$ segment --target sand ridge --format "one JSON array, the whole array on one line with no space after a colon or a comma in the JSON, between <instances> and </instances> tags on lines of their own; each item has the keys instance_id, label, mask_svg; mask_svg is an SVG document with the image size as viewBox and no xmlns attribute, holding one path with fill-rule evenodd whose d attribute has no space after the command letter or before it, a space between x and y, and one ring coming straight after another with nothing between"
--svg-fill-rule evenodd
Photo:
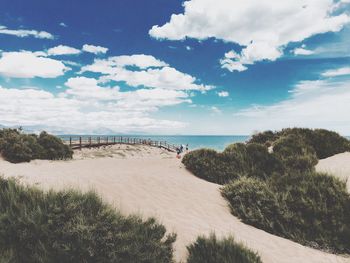
<instances>
[{"instance_id":1,"label":"sand ridge","mask_svg":"<svg viewBox=\"0 0 350 263\"><path fill-rule=\"evenodd\" d=\"M126 145L119 149L114 146L103 150L87 149L75 154L74 160L66 161L50 161L36 160L29 163L13 164L0 160L0 174L19 177L22 182L33 184L45 189L62 189L68 187L75 187L85 190L94 189L107 201L127 214L137 213L145 217L153 216L166 226L169 232L175 231L178 235L175 247L175 260L184 262L187 256L186 245L194 241L198 235L207 235L213 231L219 236L226 236L232 233L237 241L241 241L252 249L258 251L265 263L285 263L289 262L308 263L332 262L337 263L350 262L350 258L335 255L303 246L289 240L272 235L266 232L245 224L231 214L225 200L220 196L219 185L207 182L196 177L186 170L179 160L175 158L175 154L158 149L145 146L127 150ZM118 152L122 153L126 156L121 156Z\"/></svg>"},{"instance_id":2,"label":"sand ridge","mask_svg":"<svg viewBox=\"0 0 350 263\"><path fill-rule=\"evenodd\" d=\"M329 173L334 175L345 182L347 186L347 189L350 193L350 152L346 152L344 153L338 154L325 159L320 160L319 162L316 166L316 170L319 172L324 172Z\"/></svg>"}]
</instances>

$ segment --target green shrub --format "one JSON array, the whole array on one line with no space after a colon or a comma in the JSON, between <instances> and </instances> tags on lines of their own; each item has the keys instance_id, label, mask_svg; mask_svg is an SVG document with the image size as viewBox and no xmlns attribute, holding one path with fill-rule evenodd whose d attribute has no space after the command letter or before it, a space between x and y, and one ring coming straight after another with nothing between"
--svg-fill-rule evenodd
<instances>
[{"instance_id":1,"label":"green shrub","mask_svg":"<svg viewBox=\"0 0 350 263\"><path fill-rule=\"evenodd\" d=\"M43 192L32 187L24 187L11 180L0 179L0 255L5 261L14 263L61 262L148 262L163 263L172 262L172 245L175 240L175 234L166 235L166 229L153 219L144 220L135 216L125 217L101 201L101 199L91 192L83 194L77 191Z\"/></svg>"},{"instance_id":2,"label":"green shrub","mask_svg":"<svg viewBox=\"0 0 350 263\"><path fill-rule=\"evenodd\" d=\"M214 150L208 149L198 149L200 150L195 150L188 153L183 157L182 161L185 166L189 170L195 175L210 182L222 184L230 180L237 178L237 175L233 165L228 164L228 163L222 156L222 154L218 153Z\"/></svg>"},{"instance_id":3,"label":"green shrub","mask_svg":"<svg viewBox=\"0 0 350 263\"><path fill-rule=\"evenodd\" d=\"M222 195L229 201L231 210L234 215L240 218L245 222L256 227L272 232L280 232L283 228L283 222L281 222L283 212L279 204L277 195L272 191L267 183L261 180L253 178L242 177L240 179L225 185L221 190Z\"/></svg>"},{"instance_id":4,"label":"green shrub","mask_svg":"<svg viewBox=\"0 0 350 263\"><path fill-rule=\"evenodd\" d=\"M344 153L342 152L350 151L350 144L349 140L335 132L322 129L316 129L314 132L314 136L310 137L309 139L310 143L315 150L319 159L321 159L329 157L339 153Z\"/></svg>"},{"instance_id":5,"label":"green shrub","mask_svg":"<svg viewBox=\"0 0 350 263\"><path fill-rule=\"evenodd\" d=\"M297 171L301 171L314 170L314 166L316 165L318 161L314 148L306 143L302 137L294 134L290 134L282 137L277 140L274 144L273 149L274 154L282 161L284 165L287 169Z\"/></svg>"},{"instance_id":6,"label":"green shrub","mask_svg":"<svg viewBox=\"0 0 350 263\"><path fill-rule=\"evenodd\" d=\"M210 238L200 237L197 238L196 242L187 247L189 254L188 258L187 263L248 263L263 263L257 253L253 252L240 243L236 243L232 237L226 238L218 241L214 234L209 237Z\"/></svg>"},{"instance_id":7,"label":"green shrub","mask_svg":"<svg viewBox=\"0 0 350 263\"><path fill-rule=\"evenodd\" d=\"M43 148L43 156L47 159L53 160L64 159L71 159L73 154L73 152L68 145L64 145L61 140L57 137L49 134L44 131L39 134L38 141L39 145Z\"/></svg>"},{"instance_id":8,"label":"green shrub","mask_svg":"<svg viewBox=\"0 0 350 263\"><path fill-rule=\"evenodd\" d=\"M263 144L268 147L272 145L270 144L277 139L277 138L276 134L272 131L268 130L269 131L266 131L252 135L252 136L248 142L250 143L254 143Z\"/></svg>"},{"instance_id":9,"label":"green shrub","mask_svg":"<svg viewBox=\"0 0 350 263\"><path fill-rule=\"evenodd\" d=\"M281 176L276 174L265 182L250 178L242 178L223 187L222 190L222 195L229 201L232 213L240 218L245 222L274 234L294 240L300 243L315 247L338 252L350 253L350 197L346 189L345 183L332 176L309 171L304 173L296 172L289 172Z\"/></svg>"},{"instance_id":10,"label":"green shrub","mask_svg":"<svg viewBox=\"0 0 350 263\"><path fill-rule=\"evenodd\" d=\"M226 183L232 180L238 179L242 176L253 176L264 179L269 177L273 172L280 172L283 170L283 166L280 160L279 160L273 155L269 153L267 147L257 144L251 144L247 145L242 143L237 143L228 146L221 154L213 150L203 149L193 151L185 155L182 161L188 170L189 170L195 175L208 181L220 184Z\"/></svg>"},{"instance_id":11,"label":"green shrub","mask_svg":"<svg viewBox=\"0 0 350 263\"><path fill-rule=\"evenodd\" d=\"M72 158L73 153L69 146L63 144L63 142L58 138L54 136L50 135L45 132L42 132L39 137L34 134L25 134L15 129L2 129L0 132L0 152L5 159L11 162L15 163L24 162L28 162L34 159L47 159L51 160L60 159L68 159Z\"/></svg>"},{"instance_id":12,"label":"green shrub","mask_svg":"<svg viewBox=\"0 0 350 263\"><path fill-rule=\"evenodd\" d=\"M38 157L41 155L40 152L41 150L39 145L37 144L35 135L25 135L14 129L5 129L0 131L0 151L4 158L11 162L17 163L18 162L27 162L34 158L32 156Z\"/></svg>"},{"instance_id":13,"label":"green shrub","mask_svg":"<svg viewBox=\"0 0 350 263\"><path fill-rule=\"evenodd\" d=\"M291 135L297 136L302 139L304 144L308 146L313 148L319 160L320 159L326 158L346 151L350 151L350 144L349 140L335 132L322 129L293 128L287 128L277 132L266 131L252 136L248 143L256 143L273 145L279 139Z\"/></svg>"}]
</instances>

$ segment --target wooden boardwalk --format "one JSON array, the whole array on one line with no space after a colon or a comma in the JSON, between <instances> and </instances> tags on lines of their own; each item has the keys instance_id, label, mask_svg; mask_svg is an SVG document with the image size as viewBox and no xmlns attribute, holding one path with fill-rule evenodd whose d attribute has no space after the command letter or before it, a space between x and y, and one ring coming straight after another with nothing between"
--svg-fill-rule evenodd
<instances>
[{"instance_id":1,"label":"wooden boardwalk","mask_svg":"<svg viewBox=\"0 0 350 263\"><path fill-rule=\"evenodd\" d=\"M120 144L139 145L147 145L164 149L175 153L178 146L169 143L165 141L156 141L149 139L139 138L135 138L119 136L69 136L61 138L63 142L68 145L73 149L77 149L97 147L112 145Z\"/></svg>"}]
</instances>

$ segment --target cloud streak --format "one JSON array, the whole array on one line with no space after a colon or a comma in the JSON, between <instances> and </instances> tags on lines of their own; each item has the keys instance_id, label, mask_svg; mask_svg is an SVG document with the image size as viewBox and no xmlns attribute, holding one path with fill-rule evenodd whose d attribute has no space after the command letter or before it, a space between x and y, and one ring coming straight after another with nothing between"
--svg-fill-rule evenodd
<instances>
[{"instance_id":1,"label":"cloud streak","mask_svg":"<svg viewBox=\"0 0 350 263\"><path fill-rule=\"evenodd\" d=\"M3 34L15 36L23 38L26 37L32 37L40 39L54 39L54 37L52 34L45 31L30 30L24 29L8 29L7 27L3 26L0 25L0 34Z\"/></svg>"}]
</instances>

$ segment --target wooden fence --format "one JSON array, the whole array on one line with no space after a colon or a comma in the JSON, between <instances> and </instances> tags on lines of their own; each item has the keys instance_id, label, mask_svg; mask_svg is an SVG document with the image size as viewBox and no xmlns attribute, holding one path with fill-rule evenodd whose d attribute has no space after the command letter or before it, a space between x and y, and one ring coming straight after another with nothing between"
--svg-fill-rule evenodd
<instances>
[{"instance_id":1,"label":"wooden fence","mask_svg":"<svg viewBox=\"0 0 350 263\"><path fill-rule=\"evenodd\" d=\"M141 145L148 145L154 147L162 148L175 153L178 146L169 143L165 141L157 141L149 139L137 138L126 137L120 136L69 136L62 139L64 143L69 145L73 149L77 149L106 146L118 144Z\"/></svg>"}]
</instances>

